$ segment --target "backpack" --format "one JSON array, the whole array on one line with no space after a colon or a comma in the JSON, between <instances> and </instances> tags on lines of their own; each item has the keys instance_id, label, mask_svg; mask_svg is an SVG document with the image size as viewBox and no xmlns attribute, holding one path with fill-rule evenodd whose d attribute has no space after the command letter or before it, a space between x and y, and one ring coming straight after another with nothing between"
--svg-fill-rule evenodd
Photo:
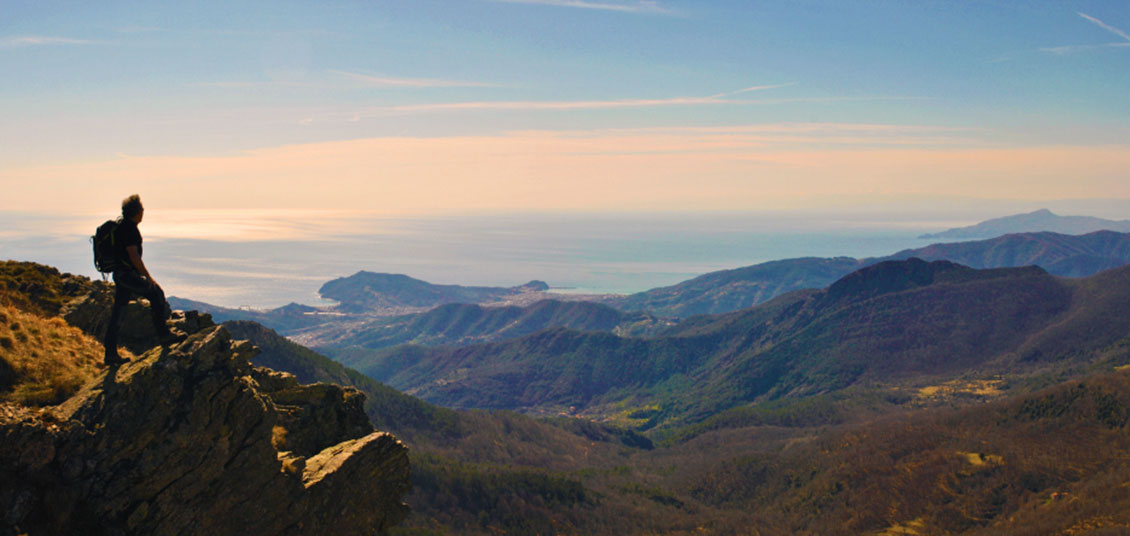
<instances>
[{"instance_id":1,"label":"backpack","mask_svg":"<svg viewBox=\"0 0 1130 536\"><path fill-rule=\"evenodd\" d=\"M116 232L121 222L120 220L108 220L97 228L96 232L90 239L93 245L94 263L97 270L102 273L110 273L121 266L121 261L118 257L119 254L116 247Z\"/></svg>"}]
</instances>

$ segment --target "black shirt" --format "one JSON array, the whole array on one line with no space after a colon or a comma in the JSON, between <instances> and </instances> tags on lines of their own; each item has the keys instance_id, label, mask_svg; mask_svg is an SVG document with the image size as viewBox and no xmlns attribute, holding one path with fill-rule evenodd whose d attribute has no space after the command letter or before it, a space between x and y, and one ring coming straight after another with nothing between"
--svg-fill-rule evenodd
<instances>
[{"instance_id":1,"label":"black shirt","mask_svg":"<svg viewBox=\"0 0 1130 536\"><path fill-rule=\"evenodd\" d=\"M142 253L142 237L140 233L136 222L126 219L117 227L115 238L115 244L119 258L125 265L126 268L135 269L131 261L127 249L130 246L136 246L139 258Z\"/></svg>"}]
</instances>

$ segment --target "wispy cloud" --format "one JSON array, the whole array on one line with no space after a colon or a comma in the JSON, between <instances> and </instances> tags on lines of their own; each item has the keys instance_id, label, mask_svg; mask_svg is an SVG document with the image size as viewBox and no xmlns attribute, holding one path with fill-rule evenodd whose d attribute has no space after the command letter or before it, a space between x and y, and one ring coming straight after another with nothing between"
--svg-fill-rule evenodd
<instances>
[{"instance_id":1,"label":"wispy cloud","mask_svg":"<svg viewBox=\"0 0 1130 536\"><path fill-rule=\"evenodd\" d=\"M1040 48L1041 51L1059 55L1063 55L1092 50L1110 48L1121 48L1130 47L1130 34L1101 20L1095 17L1082 12L1077 12L1080 17L1123 39L1123 41L1097 44L1075 45L1070 45Z\"/></svg>"},{"instance_id":2,"label":"wispy cloud","mask_svg":"<svg viewBox=\"0 0 1130 536\"><path fill-rule=\"evenodd\" d=\"M1130 47L1130 42L1121 43L1118 42L1114 43L1109 43L1094 45L1070 45L1054 47L1050 47L1040 48L1041 51L1059 55L1064 55L1093 50L1112 48L1121 48Z\"/></svg>"},{"instance_id":3,"label":"wispy cloud","mask_svg":"<svg viewBox=\"0 0 1130 536\"><path fill-rule=\"evenodd\" d=\"M663 7L654 1L640 0L633 2L621 2L574 0L493 0L497 2L521 4L531 4L575 8L611 11L630 13L644 13L667 14L674 13L670 9Z\"/></svg>"},{"instance_id":4,"label":"wispy cloud","mask_svg":"<svg viewBox=\"0 0 1130 536\"><path fill-rule=\"evenodd\" d=\"M311 75L299 79L248 81L229 81L201 82L193 85L201 87L209 87L229 89L239 89L277 87L316 89L351 89L440 88L500 87L496 84L442 79L381 76L338 70L327 70L325 75Z\"/></svg>"},{"instance_id":5,"label":"wispy cloud","mask_svg":"<svg viewBox=\"0 0 1130 536\"><path fill-rule=\"evenodd\" d=\"M95 41L53 36L33 36L13 36L0 38L0 48L17 48L52 45L84 45L97 43Z\"/></svg>"},{"instance_id":6,"label":"wispy cloud","mask_svg":"<svg viewBox=\"0 0 1130 536\"><path fill-rule=\"evenodd\" d=\"M357 121L360 117L398 113L416 113L478 111L557 111L621 109L711 105L776 105L800 103L819 103L876 101L925 100L921 97L889 96L861 97L806 97L738 100L712 96L708 97L681 97L662 99L638 99L578 101L485 101L399 105L368 108L349 115L351 121Z\"/></svg>"},{"instance_id":7,"label":"wispy cloud","mask_svg":"<svg viewBox=\"0 0 1130 536\"><path fill-rule=\"evenodd\" d=\"M797 84L795 82L782 84L753 86L734 91L721 93L708 97L710 98L720 98L750 92L787 87Z\"/></svg>"},{"instance_id":8,"label":"wispy cloud","mask_svg":"<svg viewBox=\"0 0 1130 536\"><path fill-rule=\"evenodd\" d=\"M453 87L497 87L496 85L487 83L440 79L422 78L410 78L379 76L360 73L336 70L330 70L329 73L349 79L366 87L383 88L430 88Z\"/></svg>"},{"instance_id":9,"label":"wispy cloud","mask_svg":"<svg viewBox=\"0 0 1130 536\"><path fill-rule=\"evenodd\" d=\"M576 101L482 101L412 104L369 108L366 112L393 112L397 113L416 112L494 110L517 111L611 109L640 108L678 106L706 105L747 104L751 102L724 98L743 93L767 90L790 86L796 83L754 86L734 91L707 96L693 96L651 99L586 100Z\"/></svg>"},{"instance_id":10,"label":"wispy cloud","mask_svg":"<svg viewBox=\"0 0 1130 536\"><path fill-rule=\"evenodd\" d=\"M372 110L396 112L421 112L471 110L519 110L526 111L549 110L613 109L693 105L730 104L740 102L711 97L678 97L663 99L636 99L573 101L487 101L438 103L403 105L373 108Z\"/></svg>"},{"instance_id":11,"label":"wispy cloud","mask_svg":"<svg viewBox=\"0 0 1130 536\"><path fill-rule=\"evenodd\" d=\"M171 208L349 210L394 214L422 214L499 210L744 210L808 205L810 196L922 195L1044 199L1130 196L1130 183L1124 180L1130 157L1127 145L1083 146L1015 146L978 133L968 134L936 126L808 123L743 126L657 131L528 132L479 136L369 138L273 147L216 156L147 156L3 170L9 194L0 199L0 210L41 210L47 199L53 211L87 211L91 205L114 203L114 191L143 191L152 205ZM185 217L190 232L233 233L232 224L215 217ZM273 225L252 225L238 232L265 236L275 232ZM186 179L199 187L187 190L181 187ZM202 220L220 224L201 227Z\"/></svg>"}]
</instances>

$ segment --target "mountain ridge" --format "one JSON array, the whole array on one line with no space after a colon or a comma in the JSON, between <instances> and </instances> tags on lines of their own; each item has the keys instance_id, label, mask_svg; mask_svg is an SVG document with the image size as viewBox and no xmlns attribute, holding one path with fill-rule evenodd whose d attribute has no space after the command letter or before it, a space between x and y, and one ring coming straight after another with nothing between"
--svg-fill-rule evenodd
<instances>
[{"instance_id":1,"label":"mountain ridge","mask_svg":"<svg viewBox=\"0 0 1130 536\"><path fill-rule=\"evenodd\" d=\"M1130 300L1130 268L1125 267L1077 281L1055 277L1036 267L978 270L942 261L891 261L866 268L821 291L798 291L749 310L688 320L651 339L621 338L609 334L550 329L517 339L458 348L399 348L376 356L342 357L349 366L431 402L449 406L545 410L572 406L593 417L610 405L660 406L649 426L695 421L741 403L830 392L871 381L900 382L1017 367L1027 370L1063 359L1062 367L1080 360L1130 333L1130 320L1116 298L1096 299L1096 292ZM1072 358L1054 337L1037 336L1073 315L1107 318L1102 332L1094 332L1088 322L1066 323L1060 338L1078 343ZM903 282L892 286L884 277L894 271L906 274ZM1102 307L1087 309L1092 300Z\"/></svg>"},{"instance_id":2,"label":"mountain ridge","mask_svg":"<svg viewBox=\"0 0 1130 536\"><path fill-rule=\"evenodd\" d=\"M437 285L402 274L379 273L360 271L351 276L335 279L324 284L318 291L324 298L337 301L340 309L351 312L363 312L375 309L426 308L449 303L478 303L501 300L505 298L526 293L547 291L549 287L545 282L533 280L525 284L513 287L478 287L454 285Z\"/></svg>"},{"instance_id":3,"label":"mountain ridge","mask_svg":"<svg viewBox=\"0 0 1130 536\"><path fill-rule=\"evenodd\" d=\"M1051 232L1076 235L1105 230L1120 232L1130 232L1130 220L1112 220L1088 216L1060 216L1045 208L1032 212L990 219L970 226L949 229L945 231L920 235L924 239L970 239L987 238L1009 234L1033 232Z\"/></svg>"},{"instance_id":4,"label":"mountain ridge","mask_svg":"<svg viewBox=\"0 0 1130 536\"><path fill-rule=\"evenodd\" d=\"M1130 233L1098 231L1080 236L1046 232L1010 234L987 240L936 244L901 251L888 256L858 259L848 257L787 259L705 274L672 286L658 288L627 296L609 304L627 310L646 310L657 315L684 318L698 314L718 314L750 307L791 291L803 288L823 288L847 274L866 266L889 260L903 260L914 257L930 261L946 260L980 269L1038 265L1054 275L1073 277L1083 277L1130 263Z\"/></svg>"},{"instance_id":5,"label":"mountain ridge","mask_svg":"<svg viewBox=\"0 0 1130 536\"><path fill-rule=\"evenodd\" d=\"M429 346L462 345L500 340L525 335L545 328L557 326L590 331L607 331L619 334L636 335L655 333L672 323L641 312L624 312L600 303L580 301L562 301L546 299L524 306L484 306L477 304L448 303L438 306L426 312L396 317L375 318L356 322L336 322L291 331L287 334L297 342L322 349L354 346L375 349L404 344L420 344Z\"/></svg>"}]
</instances>

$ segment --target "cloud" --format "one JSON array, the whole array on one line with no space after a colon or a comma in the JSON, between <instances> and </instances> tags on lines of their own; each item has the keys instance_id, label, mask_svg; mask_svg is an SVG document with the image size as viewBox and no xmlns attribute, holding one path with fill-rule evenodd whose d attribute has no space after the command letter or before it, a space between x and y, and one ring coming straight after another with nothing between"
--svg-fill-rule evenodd
<instances>
[{"instance_id":1,"label":"cloud","mask_svg":"<svg viewBox=\"0 0 1130 536\"><path fill-rule=\"evenodd\" d=\"M661 99L639 99L572 101L484 101L416 104L373 107L350 113L349 118L395 114L476 111L570 111L579 110L649 108L680 106L723 105L773 105L803 103L817 103L906 100L922 100L922 97L888 96L864 97L805 97L745 100L727 99L716 96L706 97L680 97Z\"/></svg>"},{"instance_id":2,"label":"cloud","mask_svg":"<svg viewBox=\"0 0 1130 536\"><path fill-rule=\"evenodd\" d=\"M493 0L497 2L521 4L531 4L551 6L622 12L629 13L643 13L670 14L672 11L659 5L657 1L639 0L635 2L603 2L580 0Z\"/></svg>"},{"instance_id":3,"label":"cloud","mask_svg":"<svg viewBox=\"0 0 1130 536\"><path fill-rule=\"evenodd\" d=\"M347 78L366 87L381 88L433 88L456 87L498 87L493 84L440 79L384 77L352 72L336 70L330 70L329 73Z\"/></svg>"},{"instance_id":4,"label":"cloud","mask_svg":"<svg viewBox=\"0 0 1130 536\"><path fill-rule=\"evenodd\" d=\"M742 210L804 206L814 195L829 198L884 192L894 195L962 196L999 199L1130 198L1125 172L1130 166L1130 146L1005 146L989 134L926 126L873 124L782 123L721 127L511 133L496 135L435 137L384 137L281 146L218 156L146 156L18 169L0 169L0 182L8 195L0 199L0 210L82 210L117 206L122 191L141 193L154 216L173 208L352 210L389 214L429 214L474 211L669 210ZM269 234L271 226L251 230Z\"/></svg>"},{"instance_id":5,"label":"cloud","mask_svg":"<svg viewBox=\"0 0 1130 536\"><path fill-rule=\"evenodd\" d=\"M441 79L396 77L386 77L339 70L327 70L328 76L305 77L293 80L234 81L201 82L193 85L200 87L209 87L227 89L241 89L275 87L318 89L361 89L370 88L381 89L404 88L455 88L478 87L500 87L495 84Z\"/></svg>"},{"instance_id":6,"label":"cloud","mask_svg":"<svg viewBox=\"0 0 1130 536\"><path fill-rule=\"evenodd\" d=\"M51 36L12 36L8 37L0 38L0 48L18 48L38 46L57 45L80 45L95 44L97 41Z\"/></svg>"},{"instance_id":7,"label":"cloud","mask_svg":"<svg viewBox=\"0 0 1130 536\"><path fill-rule=\"evenodd\" d=\"M748 92L768 90L794 85L794 83L784 84L753 86L735 91L706 96L673 97L669 98L565 101L480 101L412 104L372 107L358 113L362 115L369 115L389 113L406 113L491 110L506 111L558 111L604 109L648 108L659 107L706 105L749 104L754 101L732 100L725 97Z\"/></svg>"},{"instance_id":8,"label":"cloud","mask_svg":"<svg viewBox=\"0 0 1130 536\"><path fill-rule=\"evenodd\" d=\"M374 108L373 111L404 112L423 112L473 110L517 110L524 111L557 110L610 109L694 105L731 104L740 102L711 97L677 97L662 99L636 99L573 101L485 101L419 104L382 107Z\"/></svg>"},{"instance_id":9,"label":"cloud","mask_svg":"<svg viewBox=\"0 0 1130 536\"><path fill-rule=\"evenodd\" d=\"M1130 47L1130 35L1120 29L1110 25L1097 18L1082 12L1078 12L1079 16L1107 31L1123 39L1123 41L1108 43L1081 45L1069 45L1053 47L1044 47L1039 50L1058 55L1064 55L1093 50L1108 48L1121 48Z\"/></svg>"},{"instance_id":10,"label":"cloud","mask_svg":"<svg viewBox=\"0 0 1130 536\"><path fill-rule=\"evenodd\" d=\"M1081 52L1100 49L1111 48L1119 48L1130 47L1130 42L1122 43L1118 42L1116 43L1109 43L1094 45L1070 45L1054 47L1044 47L1039 50L1058 55L1066 55Z\"/></svg>"},{"instance_id":11,"label":"cloud","mask_svg":"<svg viewBox=\"0 0 1130 536\"><path fill-rule=\"evenodd\" d=\"M750 92L791 86L796 84L794 81L793 83L789 83L773 85L767 85L753 86L734 91L716 94L711 96L710 98L718 98Z\"/></svg>"}]
</instances>

